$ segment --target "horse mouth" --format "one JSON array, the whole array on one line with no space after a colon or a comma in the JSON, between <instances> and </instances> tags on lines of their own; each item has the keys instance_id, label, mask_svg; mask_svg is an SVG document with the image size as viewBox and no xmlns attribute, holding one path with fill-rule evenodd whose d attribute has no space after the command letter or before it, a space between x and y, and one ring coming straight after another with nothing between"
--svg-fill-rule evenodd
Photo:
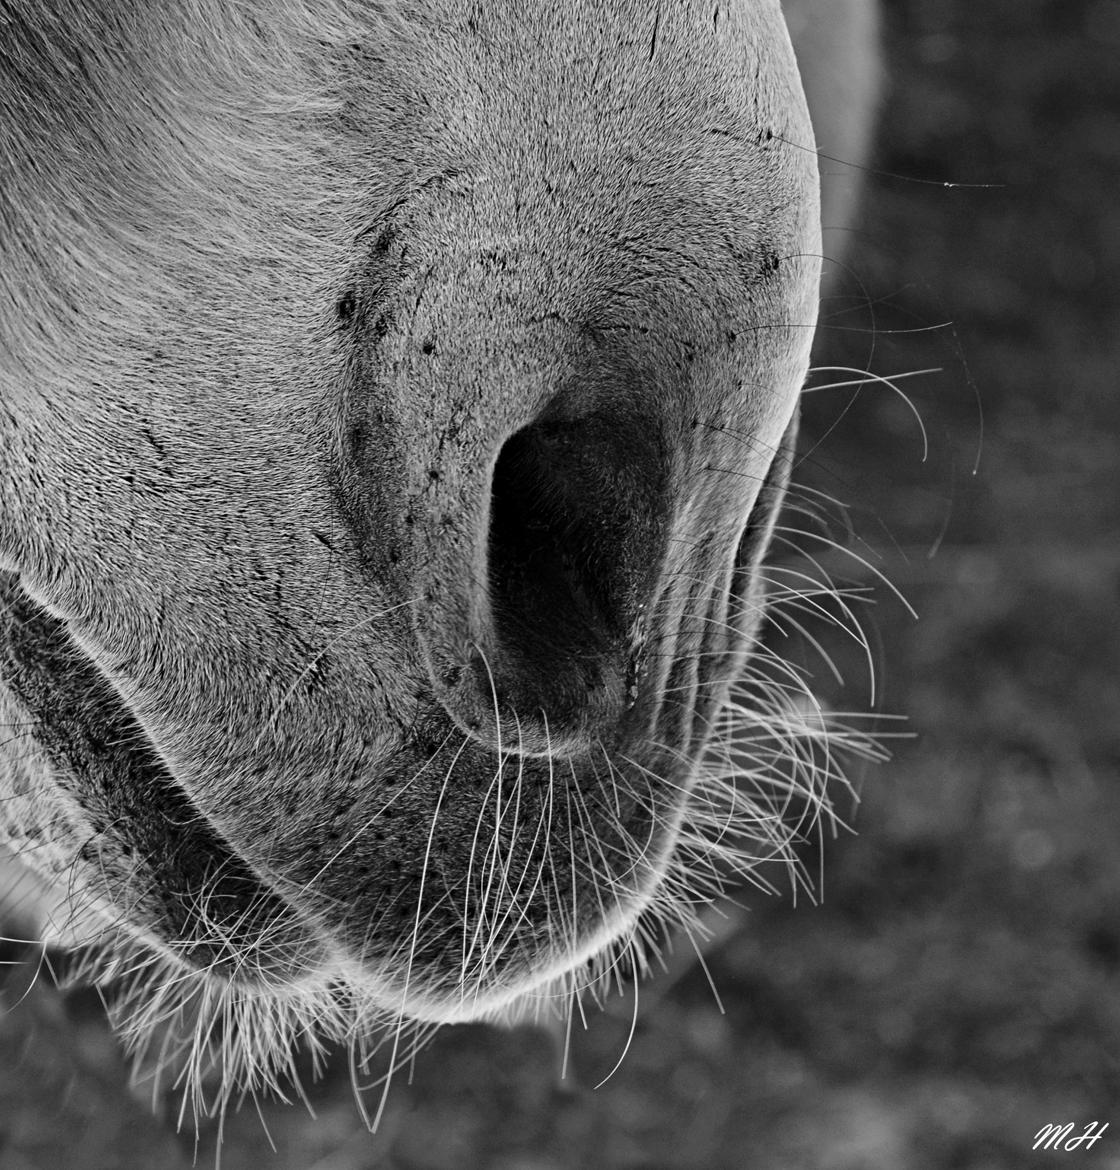
<instances>
[{"instance_id":1,"label":"horse mouth","mask_svg":"<svg viewBox=\"0 0 1120 1170\"><path fill-rule=\"evenodd\" d=\"M169 769L136 717L58 620L34 601L10 573L0 583L0 677L33 725L32 737L75 811L69 864L97 877L88 893L105 916L105 941L124 936L152 946L175 965L214 981L269 993L303 983L371 988L386 1005L418 1018L473 1018L587 962L632 923L653 896L682 811L688 774L681 757L624 742L573 758L499 757L460 731L434 701L421 711L404 744L379 775L375 790L328 799L305 832L272 851L267 866L247 859L203 815ZM34 856L34 833L15 829L12 844Z\"/></svg>"}]
</instances>

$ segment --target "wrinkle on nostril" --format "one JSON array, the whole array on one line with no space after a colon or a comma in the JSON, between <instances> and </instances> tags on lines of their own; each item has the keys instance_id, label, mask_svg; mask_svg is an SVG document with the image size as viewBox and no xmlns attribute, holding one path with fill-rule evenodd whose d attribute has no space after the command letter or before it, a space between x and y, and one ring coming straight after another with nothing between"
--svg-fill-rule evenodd
<instances>
[{"instance_id":1,"label":"wrinkle on nostril","mask_svg":"<svg viewBox=\"0 0 1120 1170\"><path fill-rule=\"evenodd\" d=\"M422 635L437 699L459 728L490 748L525 755L576 755L642 727L657 735L661 708L670 707L680 736L691 735L686 712L702 684L712 693L731 679L754 640L758 623L759 560L768 543L792 456L795 416L770 464L737 478L742 498L728 494L725 479L676 471L672 480L656 423L621 404L601 405L591 414L547 412L505 440L489 477L489 498L475 505L470 539L446 547L455 555L422 619Z\"/></svg>"}]
</instances>

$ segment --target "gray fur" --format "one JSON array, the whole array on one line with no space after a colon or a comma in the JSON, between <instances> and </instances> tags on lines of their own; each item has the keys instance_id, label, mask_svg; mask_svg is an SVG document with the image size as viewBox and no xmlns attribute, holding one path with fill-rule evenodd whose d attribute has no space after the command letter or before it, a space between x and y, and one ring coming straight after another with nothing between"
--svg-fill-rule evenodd
<instances>
[{"instance_id":1,"label":"gray fur","mask_svg":"<svg viewBox=\"0 0 1120 1170\"><path fill-rule=\"evenodd\" d=\"M625 0L358 3L0 1L0 616L0 720L17 729L0 751L1 814L10 849L61 896L40 929L66 942L115 930L168 959L274 995L344 984L376 1012L444 1021L494 1011L626 937L670 866L692 776L729 687L749 656L762 602L756 567L769 537L815 321L821 244L813 137L777 0L662 4ZM494 470L507 439L544 418L593 444L541 492L570 491L585 528L578 552L602 567L603 598L573 600L554 637L528 600L522 626L499 613L487 544ZM521 812L502 806L494 762L501 743ZM460 957L479 930L487 935L469 965ZM753 508L752 542L736 553Z\"/></svg>"}]
</instances>

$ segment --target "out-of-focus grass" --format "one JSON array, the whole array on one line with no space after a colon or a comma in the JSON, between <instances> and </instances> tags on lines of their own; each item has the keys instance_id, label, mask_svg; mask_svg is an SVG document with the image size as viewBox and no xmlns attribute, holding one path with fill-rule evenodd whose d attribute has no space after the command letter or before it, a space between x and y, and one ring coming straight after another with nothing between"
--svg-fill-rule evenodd
<instances>
[{"instance_id":1,"label":"out-of-focus grass","mask_svg":"<svg viewBox=\"0 0 1120 1170\"><path fill-rule=\"evenodd\" d=\"M908 712L916 740L899 742L893 763L864 772L857 832L826 845L824 899L819 908L747 895L737 930L707 957L726 1012L721 1014L699 965L648 993L626 1062L595 1092L627 1041L630 1004L620 1003L573 1036L574 1079L558 1086L550 1040L535 1031L448 1030L419 1058L412 1083L399 1079L380 1135L360 1129L342 1068L314 1092L316 1123L298 1106L265 1108L275 1155L251 1106L228 1123L223 1165L331 1169L738 1168L828 1170L1006 1170L1053 1165L1120 1166L1120 397L1120 7L1112 0L890 0L887 43L893 78L878 158L873 178L855 265L871 300L839 297L827 306L820 361L893 373L936 366L943 372L904 382L931 435L928 461L906 405L883 389L823 392L808 398L802 482L849 502L860 550L897 583L921 615L917 623L882 589L870 614L885 709ZM88 996L64 999L40 984L0 1025L0 1168L189 1166L192 1147L128 1096L121 1063ZM1030 1152L1034 1133L1049 1121L1114 1123L1096 1147L1064 1154ZM862 677L858 649L836 636L829 648L856 685ZM819 671L821 693L846 708L867 702L859 684L841 692ZM871 575L835 555L829 567L863 585ZM199 1159L211 1159L214 1134L205 1133Z\"/></svg>"}]
</instances>

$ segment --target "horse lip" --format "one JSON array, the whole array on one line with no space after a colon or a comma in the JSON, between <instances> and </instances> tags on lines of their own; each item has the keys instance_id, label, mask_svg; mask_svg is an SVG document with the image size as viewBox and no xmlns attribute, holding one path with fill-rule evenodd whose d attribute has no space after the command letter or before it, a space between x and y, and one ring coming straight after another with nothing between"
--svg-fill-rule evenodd
<instances>
[{"instance_id":1,"label":"horse lip","mask_svg":"<svg viewBox=\"0 0 1120 1170\"><path fill-rule=\"evenodd\" d=\"M74 801L84 814L77 831L86 839L73 858L98 865L105 889L91 891L96 901L129 906L136 921L126 923L147 942L198 969L222 971L265 983L288 981L294 968L320 967L325 959L315 933L289 903L222 839L186 795L127 703L103 680L94 663L68 634L64 623L30 598L13 574L0 574L0 677L35 724L34 739L53 769L66 774ZM228 921L208 922L224 906L229 907Z\"/></svg>"},{"instance_id":2,"label":"horse lip","mask_svg":"<svg viewBox=\"0 0 1120 1170\"><path fill-rule=\"evenodd\" d=\"M389 1005L400 996L390 961L401 938L389 937L390 946L368 948L370 927L378 912L373 895L351 915L322 911L336 900L338 874L325 872L330 843L306 849L305 860L326 882L302 882L303 874L260 868L228 844L191 801L125 701L105 683L93 661L74 642L63 623L35 602L11 575L0 575L0 676L37 725L37 741L83 807L82 835L100 840L109 861L130 860L126 872L111 872L101 898L110 907L129 907L130 932L191 969L230 981L279 989L297 980L339 977L345 982L379 988L379 998ZM622 931L650 899L674 832L652 827L682 816L680 761L654 760L647 727L661 705L646 681L642 694L623 718L616 743L604 746L619 768L628 756L637 762L632 787L635 793L667 766L676 774L648 797L661 808L642 811L640 798L626 815L636 849L633 873L612 873L610 880L627 889L598 920L595 884L574 871L563 878L580 894L588 928L562 947L543 930L545 919L539 905L515 940L512 964L467 991L468 1000L483 1011L500 1004L510 986L519 992L562 968L571 969ZM417 981L409 1003L409 1014L448 1019L462 1006L464 989L435 952L416 956L431 978ZM398 780L409 778L435 732L415 725L402 746ZM576 765L581 802L602 779L603 767ZM610 838L609 814L598 819L584 807L593 835ZM474 783L493 763L493 756L478 744ZM525 761L535 784L545 783L546 761ZM305 889L310 900L302 910L283 893L288 887ZM212 913L208 923L197 911L203 896ZM486 811L485 801L466 801L461 808ZM569 810L569 832L586 831ZM422 885L412 916L426 904ZM441 721L433 697L431 718Z\"/></svg>"}]
</instances>

